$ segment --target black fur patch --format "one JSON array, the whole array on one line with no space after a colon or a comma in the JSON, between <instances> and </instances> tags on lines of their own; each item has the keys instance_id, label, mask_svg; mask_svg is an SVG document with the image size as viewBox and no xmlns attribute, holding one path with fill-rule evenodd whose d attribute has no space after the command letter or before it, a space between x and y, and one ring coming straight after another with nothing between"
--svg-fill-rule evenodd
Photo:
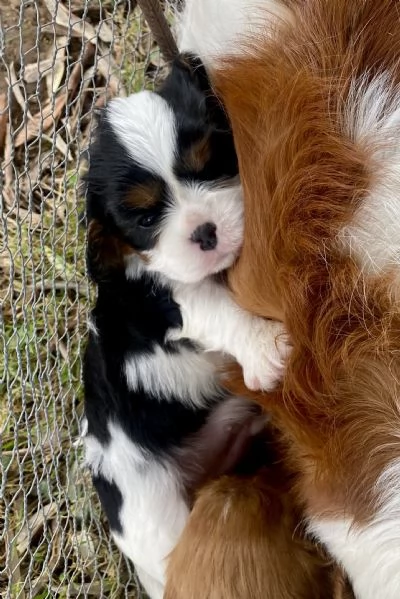
<instances>
[{"instance_id":1,"label":"black fur patch","mask_svg":"<svg viewBox=\"0 0 400 599\"><path fill-rule=\"evenodd\" d=\"M178 149L175 167L175 173L178 178L199 181L215 181L236 176L238 172L238 165L231 128L226 114L220 102L213 92L205 68L199 58L189 54L181 54L172 64L171 70L161 89L157 92L166 100L173 110L177 120L178 142ZM199 147L202 155L195 163L185 158ZM199 169L202 156L203 164Z\"/></svg>"},{"instance_id":2,"label":"black fur patch","mask_svg":"<svg viewBox=\"0 0 400 599\"><path fill-rule=\"evenodd\" d=\"M140 251L152 249L156 241L156 228L168 205L168 190L164 181L158 177L144 169L129 157L104 117L99 122L96 134L96 138L91 148L89 171L85 177L87 186L87 198L86 205L88 226L94 220L102 225L107 234L130 246L133 250ZM101 274L108 266L107 255L103 261L94 262L93 257L90 253L90 244L91 240L89 235L88 267L90 275L97 281L103 278ZM132 198L135 194L135 189L141 195L144 188L151 189L157 189L157 196L151 204L146 206L133 203ZM146 217L152 217L153 221L150 226L143 226L142 220Z\"/></svg>"},{"instance_id":3,"label":"black fur patch","mask_svg":"<svg viewBox=\"0 0 400 599\"><path fill-rule=\"evenodd\" d=\"M98 476L92 476L93 483L95 487L103 509L107 517L111 530L118 533L122 533L123 531L119 515L123 501L122 495L117 485L108 481L100 475Z\"/></svg>"},{"instance_id":4,"label":"black fur patch","mask_svg":"<svg viewBox=\"0 0 400 599\"><path fill-rule=\"evenodd\" d=\"M104 445L109 442L108 423L111 419L120 425L128 436L142 449L156 455L162 455L173 446L179 446L187 435L197 430L204 422L209 410L195 409L170 396L164 401L143 390L132 391L128 388L124 371L126 357L152 352L156 344L168 352L177 351L179 342L164 344L164 338L168 328L181 326L181 315L177 304L173 301L167 288L157 287L149 276L136 281L119 281L100 285L97 302L92 314L99 336L90 333L84 363L85 409L88 422L88 433L95 435ZM191 346L184 340L181 345Z\"/></svg>"}]
</instances>

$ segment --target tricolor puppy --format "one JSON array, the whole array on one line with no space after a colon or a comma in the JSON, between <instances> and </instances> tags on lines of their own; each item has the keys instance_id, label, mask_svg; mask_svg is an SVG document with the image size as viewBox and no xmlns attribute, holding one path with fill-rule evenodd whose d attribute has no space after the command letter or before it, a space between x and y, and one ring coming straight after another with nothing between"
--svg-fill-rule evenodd
<instances>
[{"instance_id":1,"label":"tricolor puppy","mask_svg":"<svg viewBox=\"0 0 400 599\"><path fill-rule=\"evenodd\" d=\"M284 330L280 324L250 316L233 302L224 283L213 276L230 266L237 257L242 241L243 218L241 190L237 180L237 162L228 122L211 92L203 66L188 56L177 60L159 93L142 92L125 99L113 100L101 116L91 151L87 181L88 271L98 286L98 298L92 314L84 368L85 406L88 429L85 441L87 462L118 547L134 562L141 581L152 599L162 599L166 561L187 522L191 501L190 492L204 480L230 470L241 457L247 441L263 428L265 420L250 402L226 394L218 382L221 357L202 348L230 353L242 364L248 385L271 388L281 375L287 345L278 341Z\"/></svg>"},{"instance_id":2,"label":"tricolor puppy","mask_svg":"<svg viewBox=\"0 0 400 599\"><path fill-rule=\"evenodd\" d=\"M233 142L228 123L221 108L207 86L207 78L204 68L195 60L187 56L175 63L172 73L158 93L144 91L127 98L112 100L100 121L91 157L88 209L91 263L96 253L106 250L112 258L112 268L116 268L115 259L121 260L119 266L130 279L137 279L145 270L159 281L167 282L181 308L183 322L174 337L188 337L200 343L208 350L221 350L234 356L243 368L247 387L269 389L275 385L282 373L282 361L287 349L281 324L251 316L238 308L231 298L228 289L210 277L233 265L241 247L243 228L242 192L237 177L237 165ZM99 280L107 274L107 261L99 259L95 279Z\"/></svg>"}]
</instances>

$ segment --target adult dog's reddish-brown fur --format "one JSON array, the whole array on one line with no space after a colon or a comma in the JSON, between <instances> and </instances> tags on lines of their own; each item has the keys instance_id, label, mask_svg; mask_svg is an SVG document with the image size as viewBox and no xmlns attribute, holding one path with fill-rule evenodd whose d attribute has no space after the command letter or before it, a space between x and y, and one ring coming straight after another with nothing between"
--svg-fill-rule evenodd
<instances>
[{"instance_id":1,"label":"adult dog's reddish-brown fur","mask_svg":"<svg viewBox=\"0 0 400 599\"><path fill-rule=\"evenodd\" d=\"M282 488L269 480L270 470L253 477L245 478L224 477L203 489L195 505L181 539L171 558L165 599L197 599L201 597L212 599L332 599L333 595L328 590L331 586L331 566L318 555L314 546L295 533L298 516L293 512L291 499Z\"/></svg>"},{"instance_id":2,"label":"adult dog's reddish-brown fur","mask_svg":"<svg viewBox=\"0 0 400 599\"><path fill-rule=\"evenodd\" d=\"M201 596L210 599L354 599L353 592L341 568L306 534L302 512L296 494L295 475L285 463L285 446L281 443L279 433L270 431L269 454L264 462L270 465L261 468L253 474L225 476L204 486L198 494L187 524L179 541L168 560L165 599L196 599ZM240 368L236 372L232 369L229 387L239 390L242 395L253 395L244 385ZM247 459L251 468L254 463L250 454Z\"/></svg>"},{"instance_id":3,"label":"adult dog's reddish-brown fur","mask_svg":"<svg viewBox=\"0 0 400 599\"><path fill-rule=\"evenodd\" d=\"M279 444L277 439L271 439L270 443L274 453L265 460L271 464L247 476L225 476L205 486L200 492L180 541L169 560L167 586L164 599L196 599L200 597L215 599L335 599L343 596L334 594L337 573L332 563L315 545L305 538L299 511L294 507L296 503L293 497L292 476L282 462L277 452Z\"/></svg>"},{"instance_id":4,"label":"adult dog's reddish-brown fur","mask_svg":"<svg viewBox=\"0 0 400 599\"><path fill-rule=\"evenodd\" d=\"M265 317L281 314L292 337L294 349L285 378L283 396L260 398L263 403L275 410L282 428L292 443L294 461L304 475L301 493L311 512L352 514L359 523L374 515L379 497L375 484L379 476L400 454L400 381L400 318L394 272L386 271L376 276L363 274L355 259L344 251L336 239L342 228L350 222L374 183L372 149L343 133L350 82L366 74L370 80L384 70L392 75L394 86L400 80L400 23L398 2L385 0L356 2L315 0L310 2L294 2L295 25L282 33L276 43L269 42L250 58L236 59L218 72L214 80L232 121L246 201L245 240L242 254L229 279L238 301L249 310Z\"/></svg>"},{"instance_id":5,"label":"adult dog's reddish-brown fur","mask_svg":"<svg viewBox=\"0 0 400 599\"><path fill-rule=\"evenodd\" d=\"M281 318L287 325L294 347L281 392L256 398L273 413L275 422L287 443L286 462L299 473L296 493L318 538L327 545L335 558L346 566L358 597L394 599L400 596L400 400L400 322L398 285L399 259L388 261L374 272L345 243L342 232L355 218L382 178L386 165L378 151L380 124L398 105L385 99L377 85L376 116L371 125L377 130L357 135L353 112L365 93L384 73L384 87L398 98L400 42L399 3L393 0L310 0L286 1L294 16L275 38L254 39L242 56L227 60L214 75L214 82L232 122L245 196L245 241L241 257L229 277L236 299L247 309L260 316ZM208 489L199 500L195 521L205 520L213 533L213 551L218 554L229 535L225 527L218 538L218 508L211 523L212 508L206 504ZM199 533L193 524L182 541L187 549ZM387 142L393 151L393 138L400 135L396 121ZM388 191L395 197L400 191L400 183ZM400 218L400 199L392 218ZM205 566L197 576L207 576ZM260 552L259 562L269 558ZM371 249L376 241L371 235Z\"/></svg>"}]
</instances>

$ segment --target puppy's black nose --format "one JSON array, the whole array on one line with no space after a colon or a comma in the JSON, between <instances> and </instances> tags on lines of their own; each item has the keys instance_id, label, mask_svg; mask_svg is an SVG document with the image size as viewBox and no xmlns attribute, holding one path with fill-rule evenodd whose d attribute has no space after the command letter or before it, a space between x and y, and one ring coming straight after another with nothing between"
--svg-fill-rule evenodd
<instances>
[{"instance_id":1,"label":"puppy's black nose","mask_svg":"<svg viewBox=\"0 0 400 599\"><path fill-rule=\"evenodd\" d=\"M216 232L217 228L215 224L210 222L206 222L195 229L191 236L191 241L200 245L201 250L206 251L213 250L217 245L217 236Z\"/></svg>"}]
</instances>

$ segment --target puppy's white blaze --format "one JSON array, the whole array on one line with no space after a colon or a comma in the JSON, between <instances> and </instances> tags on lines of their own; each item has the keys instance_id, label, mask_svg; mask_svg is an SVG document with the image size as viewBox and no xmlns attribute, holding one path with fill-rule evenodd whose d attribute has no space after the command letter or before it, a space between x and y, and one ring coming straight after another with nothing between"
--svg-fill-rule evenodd
<instances>
[{"instance_id":1,"label":"puppy's white blaze","mask_svg":"<svg viewBox=\"0 0 400 599\"><path fill-rule=\"evenodd\" d=\"M185 403L201 408L206 406L206 398L218 397L218 388L216 376L216 366L206 354L194 352L184 347L180 348L178 353L167 353L157 345L152 354L139 355L125 360L125 373L128 386L133 392L140 388L155 395L160 399L171 396Z\"/></svg>"},{"instance_id":2,"label":"puppy's white blaze","mask_svg":"<svg viewBox=\"0 0 400 599\"><path fill-rule=\"evenodd\" d=\"M121 535L114 531L113 536L121 551L127 555L147 576L143 582L154 580L151 590L164 583L166 559L176 543L188 517L188 509L183 499L183 495L173 465L147 459L136 445L128 437L118 425L109 422L110 441L105 447L90 435L86 439L86 461L94 474L100 474L117 485L121 493L123 501L119 516L123 531ZM158 594L152 594L153 599L157 599Z\"/></svg>"},{"instance_id":3,"label":"puppy's white blaze","mask_svg":"<svg viewBox=\"0 0 400 599\"><path fill-rule=\"evenodd\" d=\"M259 32L264 35L273 30L281 23L291 21L292 13L280 0L187 0L184 10L177 20L177 34L179 50L183 52L192 52L200 56L203 62L209 66L218 66L218 57L244 53L239 43L249 35L253 37Z\"/></svg>"},{"instance_id":4,"label":"puppy's white blaze","mask_svg":"<svg viewBox=\"0 0 400 599\"><path fill-rule=\"evenodd\" d=\"M361 145L370 157L370 166L372 185L350 225L345 227L339 236L340 242L357 261L366 274L378 273L387 268L400 266L400 90L400 86L394 89L389 74L382 74L370 82L355 80L352 85L345 113L345 132L356 143Z\"/></svg>"},{"instance_id":5,"label":"puppy's white blaze","mask_svg":"<svg viewBox=\"0 0 400 599\"><path fill-rule=\"evenodd\" d=\"M204 184L182 185L176 182L173 189L174 200L163 222L157 244L153 249L146 253L148 260L148 269L154 272L158 272L173 280L190 283L199 281L207 276L220 271L230 266L238 255L242 243L243 233L243 211L242 190L240 186L235 184L230 187L213 188ZM202 251L199 246L190 239L194 229L206 222L213 222L217 228L217 245L214 250Z\"/></svg>"},{"instance_id":6,"label":"puppy's white blaze","mask_svg":"<svg viewBox=\"0 0 400 599\"><path fill-rule=\"evenodd\" d=\"M176 137L175 120L173 112L164 99L158 95L149 91L143 91L124 98L115 98L109 104L107 110L107 118L118 139L133 160L145 169L154 174L162 177L168 182L170 181L176 152L175 143Z\"/></svg>"},{"instance_id":7,"label":"puppy's white blaze","mask_svg":"<svg viewBox=\"0 0 400 599\"><path fill-rule=\"evenodd\" d=\"M376 487L380 493L380 506L373 520L368 525L356 526L350 519L320 520L314 520L310 526L310 530L326 544L330 552L344 567L353 582L355 595L359 599L398 599L400 595L400 459L394 462L380 477L377 482Z\"/></svg>"}]
</instances>

